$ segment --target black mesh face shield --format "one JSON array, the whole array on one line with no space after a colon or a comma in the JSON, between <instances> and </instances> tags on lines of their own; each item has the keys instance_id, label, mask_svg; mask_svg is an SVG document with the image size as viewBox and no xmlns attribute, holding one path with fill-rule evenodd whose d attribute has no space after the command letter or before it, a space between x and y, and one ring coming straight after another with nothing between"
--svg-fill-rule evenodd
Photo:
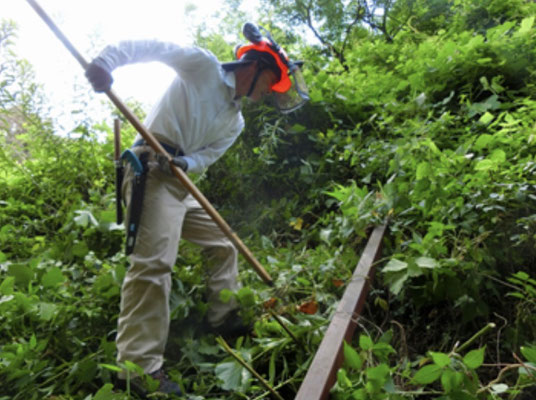
<instances>
[{"instance_id":1,"label":"black mesh face shield","mask_svg":"<svg viewBox=\"0 0 536 400\"><path fill-rule=\"evenodd\" d=\"M276 105L280 112L284 114L295 111L303 106L310 99L307 86L303 77L300 67L297 63L293 63L288 73L292 83L291 89L284 93L272 92L275 99Z\"/></svg>"}]
</instances>

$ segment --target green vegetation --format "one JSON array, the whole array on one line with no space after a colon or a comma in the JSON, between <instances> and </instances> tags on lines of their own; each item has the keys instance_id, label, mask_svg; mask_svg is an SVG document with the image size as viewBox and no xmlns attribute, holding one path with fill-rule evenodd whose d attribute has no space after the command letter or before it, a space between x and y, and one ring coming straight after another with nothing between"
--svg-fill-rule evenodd
<instances>
[{"instance_id":1,"label":"green vegetation","mask_svg":"<svg viewBox=\"0 0 536 400\"><path fill-rule=\"evenodd\" d=\"M264 0L265 17L277 40L305 60L312 101L296 114L281 116L266 104L246 104L244 112L248 125L238 143L196 182L276 280L277 290L266 287L242 259L241 277L244 287L237 293L222 293L239 299L244 317L255 322L255 336L228 343L232 351L284 399L293 399L373 226L389 219L382 257L355 339L344 347L345 361L331 395L336 399L378 400L383 399L527 399L536 384L536 171L535 2L520 0L411 0L364 2ZM11 51L16 28L4 20L0 36L0 104L0 399L126 399L129 394L113 390L112 377L116 369L114 340L121 282L128 264L123 254L123 229L115 224L111 124L88 118L76 131L77 139L58 137L44 111L39 88L28 65ZM259 399L273 396L262 382L225 350L226 344L196 330L206 310L203 294L203 262L195 247L183 244L173 275L172 328L167 355L169 373L196 399ZM207 32L198 41L223 53L220 33ZM302 33L314 30L319 46L305 46ZM132 128L123 125L124 144L133 138ZM274 319L273 312L280 316L294 337L288 334Z\"/></svg>"}]
</instances>

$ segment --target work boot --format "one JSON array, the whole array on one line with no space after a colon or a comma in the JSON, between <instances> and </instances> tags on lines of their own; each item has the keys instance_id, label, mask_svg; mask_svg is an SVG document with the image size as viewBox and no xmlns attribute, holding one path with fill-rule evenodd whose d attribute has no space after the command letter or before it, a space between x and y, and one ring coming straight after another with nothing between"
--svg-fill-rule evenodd
<instances>
[{"instance_id":1,"label":"work boot","mask_svg":"<svg viewBox=\"0 0 536 400\"><path fill-rule=\"evenodd\" d=\"M159 384L155 392L178 396L182 396L182 392L179 385L169 379L165 373L163 368L162 368L152 373L148 374L151 378L159 382ZM143 398L150 394L150 391L148 390L143 378L139 377L135 377L130 380L130 391ZM117 387L123 390L127 390L127 381L122 379L117 379Z\"/></svg>"},{"instance_id":2,"label":"work boot","mask_svg":"<svg viewBox=\"0 0 536 400\"><path fill-rule=\"evenodd\" d=\"M215 327L210 327L210 332L216 335L220 335L225 339L232 339L247 335L252 331L252 327L250 324L246 324L240 315L239 315L237 310L232 310L228 316L222 324Z\"/></svg>"}]
</instances>

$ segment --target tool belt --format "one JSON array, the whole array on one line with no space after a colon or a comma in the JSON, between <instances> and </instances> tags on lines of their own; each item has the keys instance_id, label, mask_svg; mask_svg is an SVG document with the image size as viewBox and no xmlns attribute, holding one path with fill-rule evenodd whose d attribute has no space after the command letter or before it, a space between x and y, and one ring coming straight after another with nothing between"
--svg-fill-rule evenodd
<instances>
[{"instance_id":1,"label":"tool belt","mask_svg":"<svg viewBox=\"0 0 536 400\"><path fill-rule=\"evenodd\" d=\"M148 169L147 163L150 155L149 151L141 153L138 157L134 151L127 149L121 155L120 160L116 161L116 169L118 172L116 175L116 205L118 210L122 210L122 200L121 191L123 176L123 165L126 161L130 164L134 174L132 190L130 202L129 217L126 223L127 238L126 241L126 255L131 254L135 246L143 205L146 177ZM174 157L184 155L184 153L178 148L162 142L160 142L163 148ZM157 157L160 169L169 173L167 158L164 158L162 163ZM145 140L141 139L132 144L132 148L148 145ZM119 225L122 221L122 212L118 211L117 216L117 222Z\"/></svg>"},{"instance_id":2,"label":"tool belt","mask_svg":"<svg viewBox=\"0 0 536 400\"><path fill-rule=\"evenodd\" d=\"M121 161L128 162L131 166L134 175L133 179L128 222L126 220L126 231L127 235L126 244L126 255L131 254L135 246L138 229L142 211L145 188L146 177L148 169L147 164L149 156L149 152L140 153L139 158L132 150L128 149L121 154ZM120 189L116 198L120 208L122 200L120 195L121 191ZM116 183L120 188L122 185L122 179Z\"/></svg>"}]
</instances>

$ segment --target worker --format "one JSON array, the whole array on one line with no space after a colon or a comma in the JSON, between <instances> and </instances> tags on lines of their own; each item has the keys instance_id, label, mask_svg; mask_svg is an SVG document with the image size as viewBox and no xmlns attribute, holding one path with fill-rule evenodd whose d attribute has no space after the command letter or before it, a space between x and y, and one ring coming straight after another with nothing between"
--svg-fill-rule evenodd
<instances>
[{"instance_id":1,"label":"worker","mask_svg":"<svg viewBox=\"0 0 536 400\"><path fill-rule=\"evenodd\" d=\"M130 259L130 265L123 282L116 340L119 366L129 361L143 368L144 372L160 382L158 391L178 395L182 394L179 385L168 378L163 369L165 347L170 324L169 303L172 270L178 253L179 240L183 238L201 246L206 260L208 310L206 319L216 333L233 335L244 333L244 326L237 313L236 301L222 302L219 295L224 288L235 292L238 288L237 249L196 200L170 172L168 158L158 156L139 135L134 141L131 151L142 161L146 172L143 191L136 190L133 170L127 166L123 186L123 197L127 204L127 216L130 220L136 212L139 222ZM178 74L144 121L147 128L173 158L173 163L185 172L200 172L215 162L235 141L245 126L241 111L241 100L244 96L255 102L274 92L279 109L284 112L292 111L308 100L306 88L300 75L299 63L292 63L270 35L264 38L255 24L247 23L242 31L250 43L235 48L235 61L221 63L207 50L157 41L126 41L105 48L88 66L85 74L96 92L104 92L110 89L113 81L112 71L123 65L139 62L161 61L173 69ZM141 376L130 381L131 388L143 396L147 394ZM118 374L118 383L126 387L126 371ZM141 208L137 210L132 204L140 204L140 199L131 197L135 191L137 197L142 196Z\"/></svg>"}]
</instances>

